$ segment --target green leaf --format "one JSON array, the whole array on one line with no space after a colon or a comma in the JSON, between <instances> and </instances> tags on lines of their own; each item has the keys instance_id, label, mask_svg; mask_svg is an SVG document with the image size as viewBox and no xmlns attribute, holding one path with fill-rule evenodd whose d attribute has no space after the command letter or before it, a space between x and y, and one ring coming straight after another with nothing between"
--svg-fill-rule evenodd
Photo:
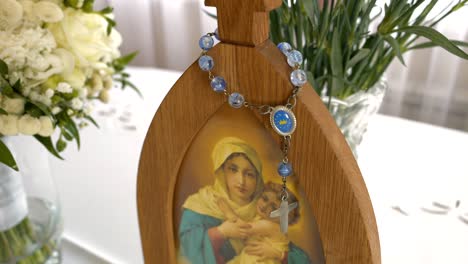
<instances>
[{"instance_id":1,"label":"green leaf","mask_svg":"<svg viewBox=\"0 0 468 264\"><path fill-rule=\"evenodd\" d=\"M0 114L3 115L8 115L8 112L1 108L0 109Z\"/></svg>"},{"instance_id":2,"label":"green leaf","mask_svg":"<svg viewBox=\"0 0 468 264\"><path fill-rule=\"evenodd\" d=\"M4 95L8 96L9 97L14 97L15 95L15 93L13 89L8 82L6 85L5 83L5 85L1 87L0 92Z\"/></svg>"},{"instance_id":3,"label":"green leaf","mask_svg":"<svg viewBox=\"0 0 468 264\"><path fill-rule=\"evenodd\" d=\"M4 78L7 74L8 76L9 71L8 66L4 61L0 59L0 73Z\"/></svg>"},{"instance_id":4,"label":"green leaf","mask_svg":"<svg viewBox=\"0 0 468 264\"><path fill-rule=\"evenodd\" d=\"M107 7L97 12L103 15L112 13L113 12L113 8L111 7Z\"/></svg>"},{"instance_id":5,"label":"green leaf","mask_svg":"<svg viewBox=\"0 0 468 264\"><path fill-rule=\"evenodd\" d=\"M112 31L112 28L116 26L116 22L113 20L105 16L104 17L108 24L107 25L107 35L110 35Z\"/></svg>"},{"instance_id":6,"label":"green leaf","mask_svg":"<svg viewBox=\"0 0 468 264\"><path fill-rule=\"evenodd\" d=\"M21 94L21 81L18 79L12 87L12 88L16 93Z\"/></svg>"},{"instance_id":7,"label":"green leaf","mask_svg":"<svg viewBox=\"0 0 468 264\"><path fill-rule=\"evenodd\" d=\"M126 85L127 85L133 89L140 97L141 98L143 98L143 96L139 89L132 83L129 81L127 80L125 81Z\"/></svg>"},{"instance_id":8,"label":"green leaf","mask_svg":"<svg viewBox=\"0 0 468 264\"><path fill-rule=\"evenodd\" d=\"M73 140L73 136L68 132L66 130L62 130L61 132L63 136L64 136L67 141L71 141Z\"/></svg>"},{"instance_id":9,"label":"green leaf","mask_svg":"<svg viewBox=\"0 0 468 264\"><path fill-rule=\"evenodd\" d=\"M66 112L67 111L62 111L62 112L58 114L59 124L65 129L73 135L77 142L77 146L79 150L80 148L80 138L79 131L75 123L74 122Z\"/></svg>"},{"instance_id":10,"label":"green leaf","mask_svg":"<svg viewBox=\"0 0 468 264\"><path fill-rule=\"evenodd\" d=\"M352 68L352 67L365 58L370 54L370 50L365 48L359 50L359 52L355 55L346 63L346 67L344 68L348 69Z\"/></svg>"},{"instance_id":11,"label":"green leaf","mask_svg":"<svg viewBox=\"0 0 468 264\"><path fill-rule=\"evenodd\" d=\"M26 98L27 102L31 104L37 108L44 114L50 117L54 120L56 120L55 119L54 115L50 112L48 107L44 104L40 102L30 100L29 98Z\"/></svg>"},{"instance_id":12,"label":"green leaf","mask_svg":"<svg viewBox=\"0 0 468 264\"><path fill-rule=\"evenodd\" d=\"M415 34L426 38L430 40L434 43L443 48L449 52L455 55L464 59L468 59L468 54L459 48L442 34L436 30L428 27L422 26L409 26L407 27L403 27L393 31L394 32L401 32Z\"/></svg>"},{"instance_id":13,"label":"green leaf","mask_svg":"<svg viewBox=\"0 0 468 264\"><path fill-rule=\"evenodd\" d=\"M8 148L3 142L4 141L0 140L0 163L2 163L16 171L19 171L19 169L13 155L12 154Z\"/></svg>"},{"instance_id":14,"label":"green leaf","mask_svg":"<svg viewBox=\"0 0 468 264\"><path fill-rule=\"evenodd\" d=\"M44 137L37 135L33 136L43 145L44 145L49 152L58 158L62 160L64 160L63 159L54 147L52 142L51 137Z\"/></svg>"},{"instance_id":15,"label":"green leaf","mask_svg":"<svg viewBox=\"0 0 468 264\"><path fill-rule=\"evenodd\" d=\"M391 36L389 35L383 37L390 45L391 46L393 51L402 64L406 66L404 59L401 52L400 46L397 40Z\"/></svg>"},{"instance_id":16,"label":"green leaf","mask_svg":"<svg viewBox=\"0 0 468 264\"><path fill-rule=\"evenodd\" d=\"M429 48L438 47L439 45L431 41L428 42L417 44L407 49L409 50L418 49L422 49ZM452 43L459 47L468 47L468 42L466 42L455 40L450 40Z\"/></svg>"},{"instance_id":17,"label":"green leaf","mask_svg":"<svg viewBox=\"0 0 468 264\"><path fill-rule=\"evenodd\" d=\"M84 0L83 7L82 5L82 10L89 13L92 12L93 12L94 0Z\"/></svg>"},{"instance_id":18,"label":"green leaf","mask_svg":"<svg viewBox=\"0 0 468 264\"><path fill-rule=\"evenodd\" d=\"M138 55L138 51L136 51L129 54L123 56L115 60L114 60L113 64L116 69L117 72L121 71Z\"/></svg>"},{"instance_id":19,"label":"green leaf","mask_svg":"<svg viewBox=\"0 0 468 264\"><path fill-rule=\"evenodd\" d=\"M332 47L331 54L331 70L334 76L335 76L339 77L332 80L333 86L333 90L337 93L338 93L343 90L344 86L344 84L342 80L344 75L343 70L342 56L341 45L340 34L338 30L335 30L333 33Z\"/></svg>"},{"instance_id":20,"label":"green leaf","mask_svg":"<svg viewBox=\"0 0 468 264\"><path fill-rule=\"evenodd\" d=\"M56 143L56 148L58 152L63 152L65 149L67 145L66 141L59 139Z\"/></svg>"},{"instance_id":21,"label":"green leaf","mask_svg":"<svg viewBox=\"0 0 468 264\"><path fill-rule=\"evenodd\" d=\"M85 116L84 118L88 120L92 123L98 128L99 128L99 126L95 120L90 116L89 115L85 115Z\"/></svg>"}]
</instances>

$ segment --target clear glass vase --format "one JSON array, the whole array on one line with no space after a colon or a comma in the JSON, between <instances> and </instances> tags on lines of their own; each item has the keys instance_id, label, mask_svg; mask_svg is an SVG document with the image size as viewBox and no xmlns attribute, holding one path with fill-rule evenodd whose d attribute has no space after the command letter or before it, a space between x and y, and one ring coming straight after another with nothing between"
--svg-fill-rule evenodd
<instances>
[{"instance_id":1,"label":"clear glass vase","mask_svg":"<svg viewBox=\"0 0 468 264\"><path fill-rule=\"evenodd\" d=\"M48 157L48 152L40 143L30 136L13 136L0 138L8 147L12 153L19 167L19 173L0 163L0 264L10 263L29 264L43 263L52 264L61 263L60 246L60 239L62 232L62 224L57 190L49 168Z\"/></svg>"},{"instance_id":2,"label":"clear glass vase","mask_svg":"<svg viewBox=\"0 0 468 264\"><path fill-rule=\"evenodd\" d=\"M367 91L360 91L350 96L343 100L333 97L330 99L327 95L322 95L322 100L328 107L329 111L334 118L339 128L340 128L356 158L358 157L357 148L361 142L366 131L370 118L377 113L381 105L388 86L386 79L382 79Z\"/></svg>"}]
</instances>

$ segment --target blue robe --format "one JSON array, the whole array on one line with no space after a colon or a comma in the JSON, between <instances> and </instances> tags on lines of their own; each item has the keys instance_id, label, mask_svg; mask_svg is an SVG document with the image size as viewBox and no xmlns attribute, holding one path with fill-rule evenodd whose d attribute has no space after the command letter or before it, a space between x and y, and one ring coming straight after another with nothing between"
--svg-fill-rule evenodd
<instances>
[{"instance_id":1,"label":"blue robe","mask_svg":"<svg viewBox=\"0 0 468 264\"><path fill-rule=\"evenodd\" d=\"M179 229L180 247L180 254L183 256L193 264L216 264L215 252L213 252L213 247L207 231L211 228L221 225L223 221L219 219L209 216L200 214L188 209L184 209ZM289 243L288 264L302 264L311 263L311 262L307 254L301 249L292 243ZM237 255L229 240L225 240L218 253L223 256L226 262L232 259Z\"/></svg>"}]
</instances>

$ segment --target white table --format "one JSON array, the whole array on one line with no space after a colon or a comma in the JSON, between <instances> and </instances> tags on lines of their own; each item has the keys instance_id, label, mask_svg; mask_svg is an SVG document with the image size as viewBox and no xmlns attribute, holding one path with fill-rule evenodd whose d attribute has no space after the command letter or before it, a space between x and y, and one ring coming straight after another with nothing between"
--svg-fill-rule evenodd
<instances>
[{"instance_id":1,"label":"white table","mask_svg":"<svg viewBox=\"0 0 468 264\"><path fill-rule=\"evenodd\" d=\"M370 123L368 132L360 149L360 166L368 186L375 210L380 234L383 263L413 264L418 263L444 263L457 264L468 263L468 226L457 218L460 213L468 213L468 165L467 160L468 134L393 117L378 115ZM65 222L64 263L143 263L138 226L136 203L136 176L140 152L147 129L156 110L165 95L181 73L155 69L131 68L132 80L143 92L146 99L142 100L131 91L115 91L110 105L98 105L96 119L100 123L101 129L90 127L82 131L82 146L79 152L71 144L64 155L66 163L50 157L52 171L60 192ZM434 201L451 206L451 210L445 215L436 215L423 212L420 207L425 206L432 210ZM391 208L398 205L408 216ZM459 208L454 209L456 200L462 201Z\"/></svg>"}]
</instances>

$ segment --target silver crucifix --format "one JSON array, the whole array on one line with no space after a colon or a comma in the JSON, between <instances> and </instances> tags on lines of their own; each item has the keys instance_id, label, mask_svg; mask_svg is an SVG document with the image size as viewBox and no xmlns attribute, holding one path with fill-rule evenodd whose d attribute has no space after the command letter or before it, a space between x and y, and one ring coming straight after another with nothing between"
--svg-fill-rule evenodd
<instances>
[{"instance_id":1,"label":"silver crucifix","mask_svg":"<svg viewBox=\"0 0 468 264\"><path fill-rule=\"evenodd\" d=\"M280 205L280 208L270 213L270 217L273 218L280 217L280 229L282 233L287 234L288 228L289 219L288 218L289 212L293 210L298 206L298 202L291 203L293 204L288 204L287 200L283 200Z\"/></svg>"}]
</instances>

